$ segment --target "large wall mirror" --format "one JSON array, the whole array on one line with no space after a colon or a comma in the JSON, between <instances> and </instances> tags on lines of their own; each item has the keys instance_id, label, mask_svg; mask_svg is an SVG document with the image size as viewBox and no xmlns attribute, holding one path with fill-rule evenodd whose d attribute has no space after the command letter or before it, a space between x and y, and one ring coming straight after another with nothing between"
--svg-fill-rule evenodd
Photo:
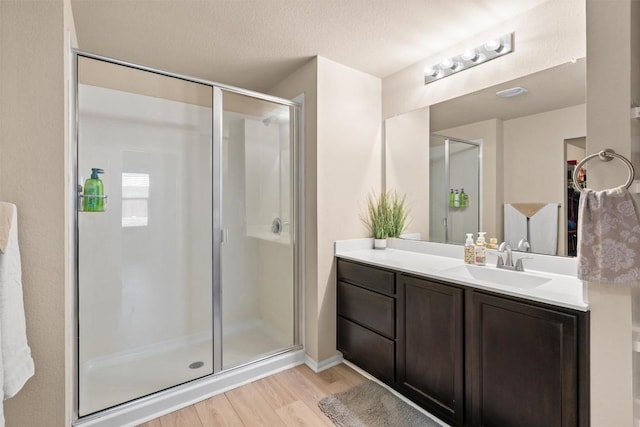
<instances>
[{"instance_id":1,"label":"large wall mirror","mask_svg":"<svg viewBox=\"0 0 640 427\"><path fill-rule=\"evenodd\" d=\"M464 244L465 233L483 231L490 237L509 242L514 249L520 244L522 250L552 255L575 255L578 194L573 191L570 180L573 165L584 157L586 136L586 60L581 58L551 68L388 119L385 123L387 148L396 140L413 138L429 144L428 157L424 159L424 169L414 171L413 188L396 188L400 192L416 194L416 186L423 192L424 198L414 198L408 232L410 237L452 244ZM498 96L505 91L511 97Z\"/></svg>"}]
</instances>

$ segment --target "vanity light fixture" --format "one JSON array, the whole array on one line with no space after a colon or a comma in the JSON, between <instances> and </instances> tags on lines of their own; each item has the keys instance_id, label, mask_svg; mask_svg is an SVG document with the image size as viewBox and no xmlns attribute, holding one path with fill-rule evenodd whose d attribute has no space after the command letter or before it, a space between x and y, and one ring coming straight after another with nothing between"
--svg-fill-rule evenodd
<instances>
[{"instance_id":1,"label":"vanity light fixture","mask_svg":"<svg viewBox=\"0 0 640 427\"><path fill-rule=\"evenodd\" d=\"M447 58L439 63L424 69L424 85L469 68L512 52L514 43L514 33L509 33L499 37L488 41L480 46L470 49L465 50L462 54Z\"/></svg>"}]
</instances>

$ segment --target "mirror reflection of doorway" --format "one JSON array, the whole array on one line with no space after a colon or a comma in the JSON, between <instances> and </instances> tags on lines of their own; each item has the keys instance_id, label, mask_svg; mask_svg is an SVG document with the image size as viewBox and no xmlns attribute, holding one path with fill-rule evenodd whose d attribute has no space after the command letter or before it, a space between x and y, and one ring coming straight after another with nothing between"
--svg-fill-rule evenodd
<instances>
[{"instance_id":1,"label":"mirror reflection of doorway","mask_svg":"<svg viewBox=\"0 0 640 427\"><path fill-rule=\"evenodd\" d=\"M578 210L580 194L574 187L573 182L573 173L576 166L586 155L586 137L579 137L565 140L566 178L567 183L566 204L566 209L565 209L567 225L566 255L571 256L577 256L577 237L578 215ZM582 188L586 188L586 171L582 167L583 171L578 173L578 185Z\"/></svg>"}]
</instances>

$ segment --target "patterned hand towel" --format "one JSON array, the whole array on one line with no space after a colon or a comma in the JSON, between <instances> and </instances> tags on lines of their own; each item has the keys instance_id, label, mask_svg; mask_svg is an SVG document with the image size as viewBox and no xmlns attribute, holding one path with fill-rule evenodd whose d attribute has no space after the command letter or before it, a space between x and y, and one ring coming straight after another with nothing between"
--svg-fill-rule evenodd
<instances>
[{"instance_id":1,"label":"patterned hand towel","mask_svg":"<svg viewBox=\"0 0 640 427\"><path fill-rule=\"evenodd\" d=\"M588 189L583 190L580 200L579 209L577 262L578 266L578 279L609 283L633 283L640 282L640 219L632 195L623 186L602 191L595 191Z\"/></svg>"}]
</instances>

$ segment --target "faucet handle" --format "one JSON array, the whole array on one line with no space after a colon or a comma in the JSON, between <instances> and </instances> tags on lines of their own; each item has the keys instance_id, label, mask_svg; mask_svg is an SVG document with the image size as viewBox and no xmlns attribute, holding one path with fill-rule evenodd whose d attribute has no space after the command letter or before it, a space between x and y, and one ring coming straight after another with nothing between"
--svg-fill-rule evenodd
<instances>
[{"instance_id":1,"label":"faucet handle","mask_svg":"<svg viewBox=\"0 0 640 427\"><path fill-rule=\"evenodd\" d=\"M518 249L519 251L528 252L530 251L530 246L529 242L525 239L524 238L520 240L518 244Z\"/></svg>"},{"instance_id":2,"label":"faucet handle","mask_svg":"<svg viewBox=\"0 0 640 427\"><path fill-rule=\"evenodd\" d=\"M533 259L533 257L521 257L516 260L515 268L515 272L516 271L524 272L523 260L526 259Z\"/></svg>"}]
</instances>

